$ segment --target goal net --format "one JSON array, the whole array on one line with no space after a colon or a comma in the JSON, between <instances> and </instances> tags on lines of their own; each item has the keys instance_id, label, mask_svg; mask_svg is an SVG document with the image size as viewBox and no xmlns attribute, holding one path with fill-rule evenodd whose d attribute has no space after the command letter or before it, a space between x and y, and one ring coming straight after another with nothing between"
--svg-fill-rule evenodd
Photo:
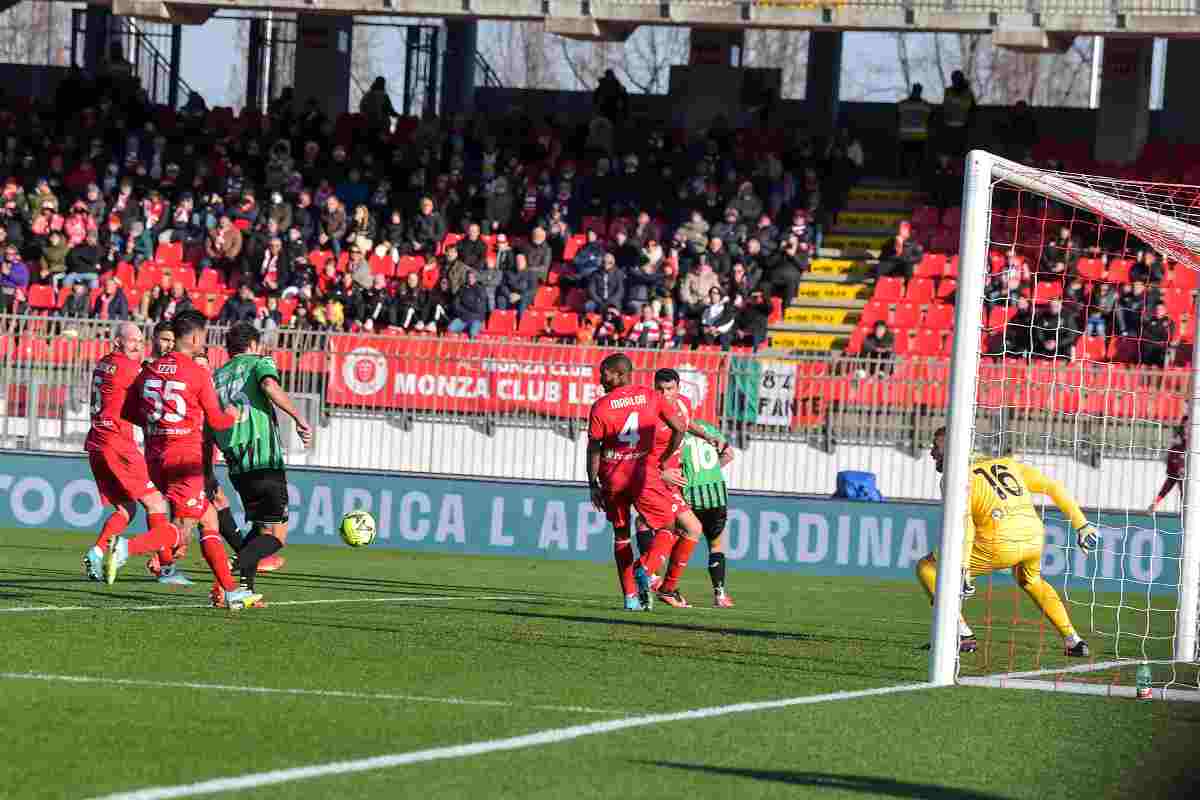
<instances>
[{"instance_id":1,"label":"goal net","mask_svg":"<svg viewBox=\"0 0 1200 800\"><path fill-rule=\"evenodd\" d=\"M1200 474L1191 475L1188 443L1200 444L1200 415L1187 413L1197 403L1194 361L1197 275L1200 268L1200 189L1038 170L977 151L969 154L965 184L945 466L944 527L939 555L931 675L933 681L1133 696L1148 667L1155 697L1200 700L1197 670L1197 591L1200 580ZM1043 493L1032 496L1046 529L1040 577L1054 589L1090 655L1067 657L1060 629L1045 616L1008 568L975 577L975 594L962 601L964 515L970 514L967 488L978 460L1007 456L1036 468L1065 487L1100 533L1098 547L1085 554L1069 519ZM979 646L960 654L960 609ZM997 523L994 538L1021 537ZM996 551L1017 542L996 542Z\"/></svg>"}]
</instances>

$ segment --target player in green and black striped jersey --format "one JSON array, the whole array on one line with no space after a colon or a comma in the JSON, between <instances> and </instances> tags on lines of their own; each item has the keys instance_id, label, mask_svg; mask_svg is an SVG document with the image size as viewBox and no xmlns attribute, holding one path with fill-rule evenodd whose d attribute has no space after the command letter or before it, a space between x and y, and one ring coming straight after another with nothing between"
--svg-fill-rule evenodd
<instances>
[{"instance_id":1,"label":"player in green and black striped jersey","mask_svg":"<svg viewBox=\"0 0 1200 800\"><path fill-rule=\"evenodd\" d=\"M684 498L700 519L709 548L708 569L714 592L714 606L719 607L733 607L733 602L725 589L726 563L723 548L723 536L727 519L728 494L722 468L732 460L734 454L719 430L708 422L694 421L692 425L720 441L720 448L689 432L684 437L681 456L683 474L687 483L683 490Z\"/></svg>"}]
</instances>

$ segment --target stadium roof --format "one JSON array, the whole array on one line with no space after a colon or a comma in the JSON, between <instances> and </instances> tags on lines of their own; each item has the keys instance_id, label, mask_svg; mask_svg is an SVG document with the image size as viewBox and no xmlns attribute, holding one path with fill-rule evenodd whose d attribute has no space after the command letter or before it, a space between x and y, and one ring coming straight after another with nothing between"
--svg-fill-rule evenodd
<instances>
[{"instance_id":1,"label":"stadium roof","mask_svg":"<svg viewBox=\"0 0 1200 800\"><path fill-rule=\"evenodd\" d=\"M844 30L973 32L994 33L1001 45L1026 49L1059 49L1074 35L1200 37L1200 0L757 0L750 2L735 0L249 0L243 3L226 0L110 0L114 13L186 24L202 23L217 9L264 10L315 13L428 17L545 20L549 30L573 37L621 39L640 24Z\"/></svg>"}]
</instances>

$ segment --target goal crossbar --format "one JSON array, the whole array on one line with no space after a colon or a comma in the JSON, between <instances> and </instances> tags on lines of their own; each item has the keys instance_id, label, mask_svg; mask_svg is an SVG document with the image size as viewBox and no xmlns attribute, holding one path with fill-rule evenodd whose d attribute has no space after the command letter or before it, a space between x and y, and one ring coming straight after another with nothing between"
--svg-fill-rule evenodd
<instances>
[{"instance_id":1,"label":"goal crossbar","mask_svg":"<svg viewBox=\"0 0 1200 800\"><path fill-rule=\"evenodd\" d=\"M1200 261L1200 227L1085 185L1074 176L1037 170L980 150L969 152L966 161L960 234L959 265L944 466L943 523L940 540L929 667L930 682L940 685L963 684L1048 689L1123 696L1129 688L1014 676L958 678L958 622L961 609L961 582L964 560L963 524L968 510L969 463L973 442L984 293L988 273L993 187L1002 182L1091 213L1135 234L1148 230L1156 232L1154 247L1196 269ZM1174 661L1193 663L1197 657L1197 615L1200 590L1200 475L1188 468L1185 479ZM1193 449L1200 441L1200 301L1191 318L1198 331L1193 338L1193 356L1188 402L1190 425L1189 464L1200 462L1200 455ZM1179 690L1156 690L1163 696L1180 694ZM1200 697L1194 690L1187 699Z\"/></svg>"}]
</instances>

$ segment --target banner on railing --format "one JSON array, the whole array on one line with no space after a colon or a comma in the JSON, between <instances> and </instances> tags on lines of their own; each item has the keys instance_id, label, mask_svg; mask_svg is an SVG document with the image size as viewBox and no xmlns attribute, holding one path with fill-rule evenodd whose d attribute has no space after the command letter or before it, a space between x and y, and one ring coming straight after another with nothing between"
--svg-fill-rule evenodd
<instances>
[{"instance_id":1,"label":"banner on railing","mask_svg":"<svg viewBox=\"0 0 1200 800\"><path fill-rule=\"evenodd\" d=\"M372 408L464 412L528 412L552 417L585 418L591 405L601 394L598 367L601 360L613 351L590 347L567 347L411 337L390 342L371 337L335 336L325 398L331 404ZM711 351L625 350L635 365L638 381L649 384L656 368L674 368L680 373L682 389L705 419L717 418L717 395L725 356Z\"/></svg>"},{"instance_id":2,"label":"banner on railing","mask_svg":"<svg viewBox=\"0 0 1200 800\"><path fill-rule=\"evenodd\" d=\"M729 385L724 410L726 419L752 424L788 428L794 425L810 425L823 421L825 408L821 396L811 396L811 382L799 382L800 366L799 362L765 358L733 358L731 364Z\"/></svg>"},{"instance_id":3,"label":"banner on railing","mask_svg":"<svg viewBox=\"0 0 1200 800\"><path fill-rule=\"evenodd\" d=\"M342 546L336 531L339 518L352 509L366 509L376 517L379 533L373 548L474 555L481 554L612 563L612 533L603 513L593 507L585 486L415 476L391 473L293 469L288 472L289 543ZM926 503L859 503L806 498L731 493L725 545L727 556L738 569L794 572L803 575L858 576L905 581L914 596L920 596L912 571L917 561L934 548L941 525L941 507ZM1178 582L1178 518L1120 514L1095 517L1106 544L1091 558L1065 547L1072 536L1069 525L1058 513L1047 513L1047 546L1041 572L1045 577L1098 590L1139 594L1173 591ZM85 457L11 453L0 468L0 527L96 533L109 511L102 506ZM235 515L242 522L240 497L229 491Z\"/></svg>"}]
</instances>

